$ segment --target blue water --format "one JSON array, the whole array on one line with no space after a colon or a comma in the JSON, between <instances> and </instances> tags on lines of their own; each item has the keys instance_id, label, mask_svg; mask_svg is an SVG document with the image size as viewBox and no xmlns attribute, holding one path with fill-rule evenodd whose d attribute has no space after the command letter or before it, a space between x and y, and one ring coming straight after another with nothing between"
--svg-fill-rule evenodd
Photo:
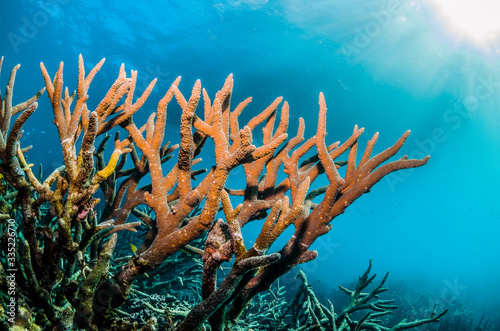
<instances>
[{"instance_id":1,"label":"blue water","mask_svg":"<svg viewBox=\"0 0 500 331\"><path fill-rule=\"evenodd\" d=\"M498 200L500 149L500 67L496 45L477 46L447 29L441 16L425 1L369 1L365 0L275 1L258 0L224 1L79 1L59 0L39 1L3 0L0 5L0 55L5 56L0 85L5 86L9 69L18 63L22 64L16 79L14 102L20 102L31 96L44 85L38 66L42 61L53 75L60 60L65 62L65 84L75 90L78 54L83 54L88 69L105 56L106 62L91 86L89 104L95 106L117 75L120 63L139 71L138 89L142 91L155 76L159 81L147 104L133 119L142 124L175 78L182 75L181 90L187 95L198 77L212 97L230 72L235 75L234 104L252 95L254 101L242 117L247 119L264 108L279 95L290 103L291 133L297 126L299 116L305 118L307 137L315 133L319 93L323 91L328 105L328 142L349 138L355 124L366 127L360 147L376 132L381 132L376 151L389 147L407 128L413 131L399 156L422 157L430 153L431 158L427 166L386 177L333 222L333 230L316 242L319 258L303 267L311 279L321 280L332 287L355 278L364 271L369 259L374 259L374 270L380 274L390 270L392 279L401 279L433 291L449 299L449 295L482 311L493 312L499 308L500 240L500 210ZM63 164L48 97L43 95L39 108L28 122L22 143L35 145L29 154L30 162L41 163L49 170ZM176 140L180 109L169 110L168 127ZM251 242L259 223L245 232L246 241ZM233 176L229 182L237 185L239 180Z\"/></svg>"}]
</instances>

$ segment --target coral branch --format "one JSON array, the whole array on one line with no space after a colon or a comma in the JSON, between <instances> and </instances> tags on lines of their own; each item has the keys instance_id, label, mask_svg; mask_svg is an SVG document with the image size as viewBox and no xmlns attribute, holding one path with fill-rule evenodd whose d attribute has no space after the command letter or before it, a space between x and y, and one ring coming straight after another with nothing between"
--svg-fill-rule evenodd
<instances>
[{"instance_id":1,"label":"coral branch","mask_svg":"<svg viewBox=\"0 0 500 331\"><path fill-rule=\"evenodd\" d=\"M257 294L267 289L281 276L297 265L313 260L319 253L308 249L317 239L331 230L331 221L385 176L395 171L425 165L429 158L388 160L399 152L409 135L409 130L393 145L375 156L371 155L379 133L369 140L361 158L357 163L358 142L364 130L355 125L351 136L344 142L327 143L327 108L324 94L320 93L318 122L315 136L305 139L305 121L300 117L297 132L288 140L290 105L279 96L246 123L240 123L242 112L250 107L251 97L231 108L234 82L232 73L212 100L198 79L194 84L188 99L181 93L180 76L173 82L157 105L156 109L141 126L132 118L144 105L157 82L154 78L139 97L134 98L139 75L133 69L128 78L123 64L120 68L118 76L94 110L89 109L90 85L104 63L104 58L86 74L85 63L79 55L77 89L72 93L64 86L62 61L52 78L42 62L40 66L46 86L28 100L13 107L13 88L18 65L11 72L4 96L0 95L0 194L0 226L13 219L18 227L19 259L22 264L18 286L23 305L30 308L45 329L68 329L72 327L95 330L118 329L112 321L116 313L127 314L118 309L128 298L138 277L177 257L179 251L202 255L203 269L200 301L193 304L192 310L175 312L177 330L195 330L207 322L213 330L220 330L237 321L243 310ZM362 292L374 277L369 275L371 263L355 290L342 289L351 299L350 305L338 315L320 305L307 285L303 288L308 298L307 310L315 328L328 320L331 328L387 330L375 320L393 309L392 303L378 298L386 278L370 293ZM37 101L46 88L61 146L64 164L43 179L43 173L36 175L29 161L29 147L21 148L23 128L39 105ZM174 97L181 108L179 144L165 143L168 106ZM114 247L126 242L118 239L117 232L123 230L134 232L141 228L140 245L130 244L133 254L113 260ZM261 229L250 246L244 239L242 228L250 222L264 219ZM239 188L228 188L226 182L236 168L244 169L245 184ZM436 321L445 314L434 313L430 318L396 325L392 330L401 330ZM293 223L294 233L277 253L269 250ZM214 163L199 167L201 149L213 148ZM110 130L115 130L114 147L110 153L106 153ZM353 321L351 314L364 309L371 310L358 321ZM256 129L262 129L262 145L256 146L253 139ZM219 269L231 262L230 270L221 281ZM142 329L153 329L158 321L150 317ZM324 172L327 182L310 189ZM203 118L197 115L197 107L203 97ZM5 278L5 265L0 264L0 284ZM205 235L207 242L202 245L197 239ZM131 324L125 324L124 329L138 329ZM0 236L0 244L6 245L5 236ZM344 177L338 169L346 165ZM128 135L121 141L119 131ZM337 159L347 153L347 161ZM221 210L225 219L217 219ZM1 253L0 262L8 261ZM156 313L162 311L151 305Z\"/></svg>"}]
</instances>

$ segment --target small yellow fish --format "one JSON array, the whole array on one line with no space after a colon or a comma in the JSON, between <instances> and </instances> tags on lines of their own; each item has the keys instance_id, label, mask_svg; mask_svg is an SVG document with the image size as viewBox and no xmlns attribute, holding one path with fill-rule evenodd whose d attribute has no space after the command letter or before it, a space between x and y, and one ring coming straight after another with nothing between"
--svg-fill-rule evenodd
<instances>
[{"instance_id":1,"label":"small yellow fish","mask_svg":"<svg viewBox=\"0 0 500 331\"><path fill-rule=\"evenodd\" d=\"M137 248L134 244L130 243L130 247L133 253L136 254Z\"/></svg>"}]
</instances>

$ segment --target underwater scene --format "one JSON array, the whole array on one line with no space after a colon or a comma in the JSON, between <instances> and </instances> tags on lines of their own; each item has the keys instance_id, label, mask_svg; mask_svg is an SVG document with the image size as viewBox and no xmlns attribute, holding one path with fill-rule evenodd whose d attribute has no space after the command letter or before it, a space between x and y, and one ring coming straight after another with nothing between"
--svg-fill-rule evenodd
<instances>
[{"instance_id":1,"label":"underwater scene","mask_svg":"<svg viewBox=\"0 0 500 331\"><path fill-rule=\"evenodd\" d=\"M1 0L0 13L0 330L208 330L463 331L500 331L500 79L500 2L493 0L460 1L436 0L231 0L225 1Z\"/></svg>"}]
</instances>

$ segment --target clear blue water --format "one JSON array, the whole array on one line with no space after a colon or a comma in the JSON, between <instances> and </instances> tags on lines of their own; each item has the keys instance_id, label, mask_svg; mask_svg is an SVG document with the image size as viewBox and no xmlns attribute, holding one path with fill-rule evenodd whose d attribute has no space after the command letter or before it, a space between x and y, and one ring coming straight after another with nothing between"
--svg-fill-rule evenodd
<instances>
[{"instance_id":1,"label":"clear blue water","mask_svg":"<svg viewBox=\"0 0 500 331\"><path fill-rule=\"evenodd\" d=\"M312 279L319 279L331 286L354 279L362 272L371 257L376 273L391 271L391 278L404 280L455 298L491 312L499 309L500 239L499 175L500 149L500 66L494 43L488 50L474 45L445 29L442 18L423 1L304 1L135 1L3 0L0 4L0 52L5 58L0 84L5 86L10 68L21 62L15 86L15 102L24 100L44 85L38 63L43 61L52 74L61 60L65 63L65 82L72 89L76 88L77 58L82 53L89 68L105 56L106 62L91 87L90 104L97 102L116 77L120 63L139 71L139 89L144 89L152 78L157 77L159 81L148 103L134 119L144 121L177 75L182 75L181 91L188 94L196 78L200 79L210 95L214 95L229 73L235 74L233 101L238 102L251 95L254 99L246 116L263 109L278 95L290 102L292 131L297 125L299 116L305 118L308 136L315 133L319 91L325 92L328 108L328 141L346 140L355 124L366 127L360 147L377 131L381 132L376 151L389 147L407 128L413 131L401 153L416 157L431 154L431 159L425 167L396 174L383 180L333 222L333 230L315 244L321 256L303 268ZM48 98L44 95L39 108L29 121L22 143L35 145L29 160L51 169L62 163ZM169 129L176 140L180 109L169 111ZM257 224L245 234L249 242L254 234ZM239 180L234 177L229 180L237 186Z\"/></svg>"}]
</instances>

